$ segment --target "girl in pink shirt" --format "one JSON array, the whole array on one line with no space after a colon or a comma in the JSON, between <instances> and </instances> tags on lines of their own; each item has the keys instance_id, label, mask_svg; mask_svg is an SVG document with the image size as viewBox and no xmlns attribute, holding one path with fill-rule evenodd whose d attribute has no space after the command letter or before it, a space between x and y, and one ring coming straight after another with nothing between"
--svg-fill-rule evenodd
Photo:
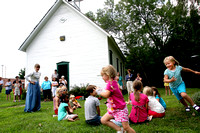
<instances>
[{"instance_id":1,"label":"girl in pink shirt","mask_svg":"<svg viewBox=\"0 0 200 133\"><path fill-rule=\"evenodd\" d=\"M132 93L130 94L130 98L132 106L132 108L131 112L129 116L130 121L134 123L141 123L146 121L148 116L148 110L147 112L148 107L148 103L149 101L147 95L141 93L142 89L143 89L143 85L141 81L139 80L135 80L133 83L133 85L134 93Z\"/></svg>"},{"instance_id":2,"label":"girl in pink shirt","mask_svg":"<svg viewBox=\"0 0 200 133\"><path fill-rule=\"evenodd\" d=\"M106 91L101 91L101 89L97 89L97 94L103 97L107 98L107 112L101 119L101 123L116 130L118 132L123 132L123 129L129 133L135 133L135 132L129 125L128 120L129 122L128 114L128 110L122 94L119 88L116 80L114 80L117 74L116 70L115 69L112 65L108 65L108 66L102 68L101 73L102 78L107 84L105 90ZM122 124L123 128L121 129L122 128L118 126L109 120L114 119L117 121L122 122Z\"/></svg>"}]
</instances>

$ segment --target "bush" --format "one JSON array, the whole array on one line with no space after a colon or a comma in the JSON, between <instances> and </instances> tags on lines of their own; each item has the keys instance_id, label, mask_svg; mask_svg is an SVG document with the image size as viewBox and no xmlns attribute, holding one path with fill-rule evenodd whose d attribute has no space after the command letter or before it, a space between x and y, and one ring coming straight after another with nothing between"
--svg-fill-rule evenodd
<instances>
[{"instance_id":1,"label":"bush","mask_svg":"<svg viewBox=\"0 0 200 133\"><path fill-rule=\"evenodd\" d=\"M73 89L69 91L69 94L72 94L76 96L84 96L84 98L88 97L88 95L86 91L86 89L89 84L83 85L85 84L81 85L81 87L80 87L76 85L71 88Z\"/></svg>"},{"instance_id":2,"label":"bush","mask_svg":"<svg viewBox=\"0 0 200 133\"><path fill-rule=\"evenodd\" d=\"M200 105L200 91L195 93L192 95L192 98L195 104Z\"/></svg>"}]
</instances>

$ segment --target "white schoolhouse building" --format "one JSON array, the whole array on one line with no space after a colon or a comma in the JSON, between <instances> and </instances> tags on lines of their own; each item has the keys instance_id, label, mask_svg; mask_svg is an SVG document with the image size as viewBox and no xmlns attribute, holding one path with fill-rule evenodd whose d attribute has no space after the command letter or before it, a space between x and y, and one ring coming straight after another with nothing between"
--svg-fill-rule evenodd
<instances>
[{"instance_id":1,"label":"white schoolhouse building","mask_svg":"<svg viewBox=\"0 0 200 133\"><path fill-rule=\"evenodd\" d=\"M125 58L123 54L116 43L113 37L88 18L82 13L80 11L73 0L57 0L33 30L20 47L19 50L26 52L27 57L26 74L34 71L34 65L39 62L40 66L40 71L41 73L40 84L44 81L44 77L48 76L51 81L51 76L55 69L57 69L60 76L64 75L68 83L68 88L71 89L75 85L79 86L88 84L92 84L104 88L106 84L102 79L100 72L103 67L112 64L120 74L124 77L125 74L124 67Z\"/></svg>"}]
</instances>

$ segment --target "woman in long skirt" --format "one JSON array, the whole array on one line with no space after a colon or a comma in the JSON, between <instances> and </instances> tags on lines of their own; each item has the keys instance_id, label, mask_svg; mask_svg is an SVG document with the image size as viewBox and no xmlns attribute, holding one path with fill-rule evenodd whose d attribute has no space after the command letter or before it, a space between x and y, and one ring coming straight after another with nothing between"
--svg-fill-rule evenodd
<instances>
[{"instance_id":1,"label":"woman in long skirt","mask_svg":"<svg viewBox=\"0 0 200 133\"><path fill-rule=\"evenodd\" d=\"M25 77L26 80L29 81L28 88L26 96L26 102L24 111L27 112L32 112L39 111L41 106L40 103L41 103L40 92L40 88L39 81L41 74L39 71L40 67L40 65L39 64L35 64L35 71L31 73L26 76Z\"/></svg>"}]
</instances>

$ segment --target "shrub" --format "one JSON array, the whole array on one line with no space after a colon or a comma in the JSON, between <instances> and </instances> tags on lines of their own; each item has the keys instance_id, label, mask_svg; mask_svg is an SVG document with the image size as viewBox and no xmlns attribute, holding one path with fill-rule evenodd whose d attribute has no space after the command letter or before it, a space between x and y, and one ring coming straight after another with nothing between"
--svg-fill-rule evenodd
<instances>
[{"instance_id":1,"label":"shrub","mask_svg":"<svg viewBox=\"0 0 200 133\"><path fill-rule=\"evenodd\" d=\"M73 89L69 91L69 94L72 94L76 96L84 96L84 98L88 97L88 95L86 91L86 89L89 84L84 85L83 83L81 86L82 87L80 87L76 85L71 88Z\"/></svg>"},{"instance_id":2,"label":"shrub","mask_svg":"<svg viewBox=\"0 0 200 133\"><path fill-rule=\"evenodd\" d=\"M200 105L200 91L195 93L192 95L192 98L195 104Z\"/></svg>"}]
</instances>

